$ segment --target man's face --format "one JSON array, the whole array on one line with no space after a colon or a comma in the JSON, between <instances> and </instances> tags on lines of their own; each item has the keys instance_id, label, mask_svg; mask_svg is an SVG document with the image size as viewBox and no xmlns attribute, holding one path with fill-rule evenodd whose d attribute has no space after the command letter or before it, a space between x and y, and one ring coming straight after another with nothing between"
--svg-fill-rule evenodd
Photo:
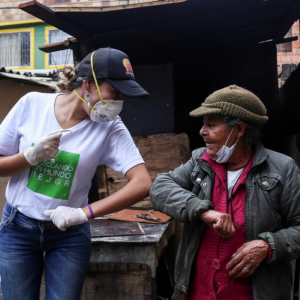
<instances>
[{"instance_id":1,"label":"man's face","mask_svg":"<svg viewBox=\"0 0 300 300\"><path fill-rule=\"evenodd\" d=\"M222 147L226 142L229 136L232 129L228 125L221 117L212 115L208 115L203 117L203 125L200 131L200 135L202 136L205 143L206 143L207 153L210 157L214 156ZM231 147L236 141L236 139L232 134L226 146Z\"/></svg>"}]
</instances>

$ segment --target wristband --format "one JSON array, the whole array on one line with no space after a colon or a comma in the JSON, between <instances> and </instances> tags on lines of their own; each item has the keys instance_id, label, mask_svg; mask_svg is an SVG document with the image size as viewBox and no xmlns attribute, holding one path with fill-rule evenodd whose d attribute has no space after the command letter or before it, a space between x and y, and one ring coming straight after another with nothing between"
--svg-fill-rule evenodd
<instances>
[{"instance_id":1,"label":"wristband","mask_svg":"<svg viewBox=\"0 0 300 300\"><path fill-rule=\"evenodd\" d=\"M94 213L90 204L88 204L88 206L92 219L96 218L95 217Z\"/></svg>"}]
</instances>

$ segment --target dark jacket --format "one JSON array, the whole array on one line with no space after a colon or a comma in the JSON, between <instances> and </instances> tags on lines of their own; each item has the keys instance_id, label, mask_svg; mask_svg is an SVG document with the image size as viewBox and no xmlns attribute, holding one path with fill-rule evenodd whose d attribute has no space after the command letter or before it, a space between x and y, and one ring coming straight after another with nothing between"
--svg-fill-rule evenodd
<instances>
[{"instance_id":1,"label":"dark jacket","mask_svg":"<svg viewBox=\"0 0 300 300\"><path fill-rule=\"evenodd\" d=\"M246 179L245 218L246 242L261 238L269 242L272 249L272 258L267 262L262 262L251 277L254 300L291 300L293 284L293 278L290 261L300 257L300 180L299 169L291 158L282 154L266 149L259 142L255 149L255 155L252 167L249 172ZM209 164L200 158L207 148L201 148L194 151L190 160L185 164L168 173L159 174L150 191L150 195L153 206L157 209L184 223L184 229L176 260L175 279L175 291L172 299L179 299L180 295L187 295L191 271L203 233L204 224L198 217L200 213L214 208L211 199L214 182L214 173Z\"/></svg>"}]
</instances>

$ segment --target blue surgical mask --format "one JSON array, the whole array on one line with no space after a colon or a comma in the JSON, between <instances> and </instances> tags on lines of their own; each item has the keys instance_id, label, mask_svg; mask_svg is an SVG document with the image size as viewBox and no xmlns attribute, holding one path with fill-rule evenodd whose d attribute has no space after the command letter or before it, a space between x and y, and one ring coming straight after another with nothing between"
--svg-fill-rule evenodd
<instances>
[{"instance_id":1,"label":"blue surgical mask","mask_svg":"<svg viewBox=\"0 0 300 300\"><path fill-rule=\"evenodd\" d=\"M227 147L226 144L228 143L228 139L229 140L234 128L233 127L228 138L225 144L211 159L217 162L218 163L226 163L233 153L237 144L239 140L239 138L231 147Z\"/></svg>"}]
</instances>

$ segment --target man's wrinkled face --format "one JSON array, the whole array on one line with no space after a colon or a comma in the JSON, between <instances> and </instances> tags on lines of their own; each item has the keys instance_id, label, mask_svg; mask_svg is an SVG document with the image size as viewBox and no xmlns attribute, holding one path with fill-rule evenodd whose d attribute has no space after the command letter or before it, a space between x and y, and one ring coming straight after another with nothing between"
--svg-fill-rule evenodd
<instances>
[{"instance_id":1,"label":"man's wrinkled face","mask_svg":"<svg viewBox=\"0 0 300 300\"><path fill-rule=\"evenodd\" d=\"M227 124L222 117L212 115L208 115L203 117L203 125L200 131L200 134L203 138L204 142L206 143L207 153L210 157L214 156L225 144L229 136L232 129ZM232 135L226 145L226 146L230 147L237 141Z\"/></svg>"}]
</instances>

